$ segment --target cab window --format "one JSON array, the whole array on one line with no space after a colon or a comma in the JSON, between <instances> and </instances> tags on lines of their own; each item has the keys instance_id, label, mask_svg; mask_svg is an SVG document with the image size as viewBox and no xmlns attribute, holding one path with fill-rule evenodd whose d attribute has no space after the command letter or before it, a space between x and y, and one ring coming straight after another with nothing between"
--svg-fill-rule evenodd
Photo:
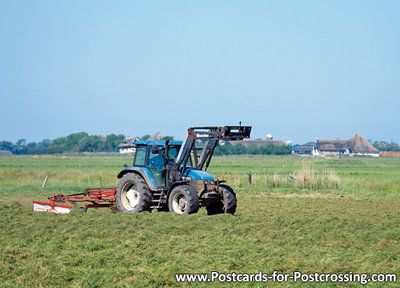
<instances>
[{"instance_id":1,"label":"cab window","mask_svg":"<svg viewBox=\"0 0 400 288\"><path fill-rule=\"evenodd\" d=\"M150 148L149 152L149 156L147 164L148 167L160 170L164 167L164 161L163 154L162 150L160 150L156 153L153 153Z\"/></svg>"},{"instance_id":2,"label":"cab window","mask_svg":"<svg viewBox=\"0 0 400 288\"><path fill-rule=\"evenodd\" d=\"M168 156L168 161L171 162L173 161L174 162L176 161L179 151L181 147L182 146L171 146L169 147ZM186 166L191 167L192 167L192 160L190 156L186 165Z\"/></svg>"},{"instance_id":3,"label":"cab window","mask_svg":"<svg viewBox=\"0 0 400 288\"><path fill-rule=\"evenodd\" d=\"M175 161L177 157L179 150L180 147L170 147L168 153L168 160L171 161Z\"/></svg>"},{"instance_id":4,"label":"cab window","mask_svg":"<svg viewBox=\"0 0 400 288\"><path fill-rule=\"evenodd\" d=\"M145 166L146 153L147 147L145 146L138 146L136 149L134 165L137 166Z\"/></svg>"}]
</instances>

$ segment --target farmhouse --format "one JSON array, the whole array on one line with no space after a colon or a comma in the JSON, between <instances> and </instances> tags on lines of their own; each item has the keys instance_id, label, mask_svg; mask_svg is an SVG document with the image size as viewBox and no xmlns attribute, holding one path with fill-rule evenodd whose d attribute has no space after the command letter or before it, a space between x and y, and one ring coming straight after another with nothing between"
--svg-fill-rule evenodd
<instances>
[{"instance_id":1,"label":"farmhouse","mask_svg":"<svg viewBox=\"0 0 400 288\"><path fill-rule=\"evenodd\" d=\"M321 154L319 155L330 156L334 156L349 155L350 153L348 140L341 140L337 139L335 140L316 140L316 144L315 142L316 148L316 155Z\"/></svg>"},{"instance_id":2,"label":"farmhouse","mask_svg":"<svg viewBox=\"0 0 400 288\"><path fill-rule=\"evenodd\" d=\"M308 142L304 144L293 149L293 153L300 155L315 155L316 151L315 146L315 142Z\"/></svg>"},{"instance_id":3,"label":"farmhouse","mask_svg":"<svg viewBox=\"0 0 400 288\"><path fill-rule=\"evenodd\" d=\"M379 151L368 142L360 133L356 133L354 136L347 140L342 140L338 139L332 140L316 140L313 142L309 142L297 147L292 151L296 154L303 155L311 155L334 156L339 157L344 155L351 156L358 156L379 157Z\"/></svg>"},{"instance_id":4,"label":"farmhouse","mask_svg":"<svg viewBox=\"0 0 400 288\"><path fill-rule=\"evenodd\" d=\"M140 140L138 137L127 137L119 144L118 149L119 147L119 153L133 153L134 151L134 149L132 147L133 143Z\"/></svg>"}]
</instances>

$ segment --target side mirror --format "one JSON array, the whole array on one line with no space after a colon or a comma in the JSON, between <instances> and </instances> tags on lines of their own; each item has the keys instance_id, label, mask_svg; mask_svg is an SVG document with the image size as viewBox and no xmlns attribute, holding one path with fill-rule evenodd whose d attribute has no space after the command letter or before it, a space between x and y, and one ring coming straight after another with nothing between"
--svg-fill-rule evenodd
<instances>
[{"instance_id":1,"label":"side mirror","mask_svg":"<svg viewBox=\"0 0 400 288\"><path fill-rule=\"evenodd\" d=\"M152 153L154 154L158 154L159 152L159 146L157 145L152 145Z\"/></svg>"}]
</instances>

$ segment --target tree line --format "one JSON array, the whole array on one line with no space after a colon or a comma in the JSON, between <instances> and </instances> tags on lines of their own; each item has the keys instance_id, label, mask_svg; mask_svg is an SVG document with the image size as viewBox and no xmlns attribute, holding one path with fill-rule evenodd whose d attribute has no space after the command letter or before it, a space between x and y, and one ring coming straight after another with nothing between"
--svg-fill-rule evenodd
<instances>
[{"instance_id":1,"label":"tree line","mask_svg":"<svg viewBox=\"0 0 400 288\"><path fill-rule=\"evenodd\" d=\"M21 139L14 143L7 141L0 141L0 150L9 151L13 154L19 155L28 154L49 154L68 153L91 152L113 152L117 151L118 146L125 137L123 134L112 134L105 136L89 135L85 132L80 132L71 134L65 137L61 137L53 140L46 139L36 143L32 142L27 143L26 139Z\"/></svg>"},{"instance_id":2,"label":"tree line","mask_svg":"<svg viewBox=\"0 0 400 288\"><path fill-rule=\"evenodd\" d=\"M99 135L90 135L85 132L81 132L77 133L73 133L65 137L61 137L53 140L46 139L36 143L32 142L27 143L26 139L21 139L13 143L9 141L0 141L0 155L6 155L4 152L17 155L32 154L56 154L69 153L92 152L117 152L119 144L121 143L126 136L122 134L110 134L105 136ZM140 138L140 140L147 140L151 136L147 134ZM165 136L162 140L173 140L173 136Z\"/></svg>"},{"instance_id":3,"label":"tree line","mask_svg":"<svg viewBox=\"0 0 400 288\"><path fill-rule=\"evenodd\" d=\"M255 144L250 144L248 147L240 143L233 145L229 143L225 143L224 145L218 145L215 151L214 155L239 155L243 154L264 155L286 155L292 153L292 144L266 144L259 146Z\"/></svg>"}]
</instances>

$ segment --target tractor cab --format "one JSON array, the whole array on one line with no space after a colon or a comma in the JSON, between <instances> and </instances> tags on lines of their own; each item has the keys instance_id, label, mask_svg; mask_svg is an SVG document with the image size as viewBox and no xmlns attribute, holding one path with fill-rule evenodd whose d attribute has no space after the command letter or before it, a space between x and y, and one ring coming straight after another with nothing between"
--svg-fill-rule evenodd
<instances>
[{"instance_id":1,"label":"tractor cab","mask_svg":"<svg viewBox=\"0 0 400 288\"><path fill-rule=\"evenodd\" d=\"M139 169L139 171L144 172L148 177L148 179L154 179L152 187L152 190L165 189L166 185L167 168L169 163L175 163L178 154L182 144L182 141L139 141L135 143L133 166L125 168L125 170ZM191 166L191 161L188 162L189 166Z\"/></svg>"}]
</instances>

